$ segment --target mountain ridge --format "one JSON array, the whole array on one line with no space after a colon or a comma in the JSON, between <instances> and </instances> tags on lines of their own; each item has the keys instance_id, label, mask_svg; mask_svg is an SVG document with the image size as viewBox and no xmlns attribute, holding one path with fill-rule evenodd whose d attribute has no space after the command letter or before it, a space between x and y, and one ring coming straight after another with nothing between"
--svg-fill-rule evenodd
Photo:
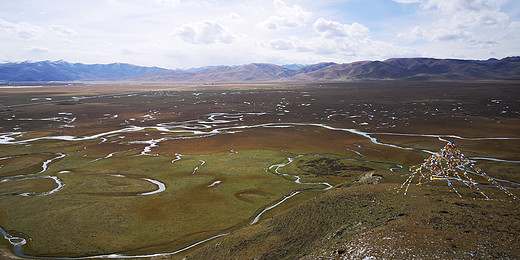
<instances>
[{"instance_id":1,"label":"mountain ridge","mask_svg":"<svg viewBox=\"0 0 520 260\"><path fill-rule=\"evenodd\" d=\"M47 81L130 81L153 82L253 82L262 81L336 81L361 80L520 80L520 57L514 56L501 59L475 60L424 58L393 58L382 61L360 61L349 63L322 62L317 64L288 66L265 63L253 63L237 66L209 66L186 70L172 70L156 67L146 67L123 63L95 64L69 63L65 61L52 61L6 63L0 64L0 82Z\"/></svg>"},{"instance_id":2,"label":"mountain ridge","mask_svg":"<svg viewBox=\"0 0 520 260\"><path fill-rule=\"evenodd\" d=\"M5 82L46 81L115 81L130 77L167 70L167 69L156 67L148 67L138 66L126 63L94 64L70 63L62 60L56 61L48 61L43 61L33 62L29 61L0 64L0 80Z\"/></svg>"}]
</instances>

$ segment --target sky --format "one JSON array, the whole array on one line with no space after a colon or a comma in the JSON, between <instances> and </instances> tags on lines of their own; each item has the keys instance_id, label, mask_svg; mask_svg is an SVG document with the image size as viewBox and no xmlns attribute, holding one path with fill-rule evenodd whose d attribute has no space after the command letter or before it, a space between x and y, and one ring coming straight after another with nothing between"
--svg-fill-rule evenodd
<instances>
[{"instance_id":1,"label":"sky","mask_svg":"<svg viewBox=\"0 0 520 260\"><path fill-rule=\"evenodd\" d=\"M238 65L256 62L279 64L312 64L320 62L346 63L363 60L384 60L389 58L420 57L467 59L501 58L520 55L520 1L516 0L189 0L0 0L0 62L13 62L51 60L61 60L91 64L120 62L146 66L157 66L171 69L221 65Z\"/></svg>"}]
</instances>

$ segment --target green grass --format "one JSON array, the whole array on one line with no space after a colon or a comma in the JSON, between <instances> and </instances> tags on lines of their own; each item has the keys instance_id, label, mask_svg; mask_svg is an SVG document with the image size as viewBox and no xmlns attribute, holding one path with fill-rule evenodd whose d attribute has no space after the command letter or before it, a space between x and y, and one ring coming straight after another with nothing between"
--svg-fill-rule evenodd
<instances>
[{"instance_id":1,"label":"green grass","mask_svg":"<svg viewBox=\"0 0 520 260\"><path fill-rule=\"evenodd\" d=\"M160 156L136 156L124 154L93 162L83 159L81 153L69 156L51 165L50 172L55 172L66 185L57 193L42 197L14 197L0 201L5 217L1 224L32 239L23 249L24 254L48 256L78 256L126 252L153 253L157 250L171 251L231 228L246 224L258 209L271 204L302 186L265 171L267 167L284 159L281 152L265 150L251 150L232 154L224 153L202 155L184 155L180 161L171 164L172 158ZM134 196L139 193L153 190L156 186L139 178L152 178L165 183L167 190L159 194L147 196ZM193 169L201 164L200 159L206 162L192 175ZM216 180L223 182L213 187L206 187ZM120 174L128 177L114 177L113 174ZM59 174L62 169L71 172ZM40 224L45 218L45 225Z\"/></svg>"},{"instance_id":2,"label":"green grass","mask_svg":"<svg viewBox=\"0 0 520 260\"><path fill-rule=\"evenodd\" d=\"M6 177L18 175L24 175L36 173L42 170L42 163L47 160L57 157L52 154L19 154L21 155L16 155L11 158L0 160L0 165L3 167L0 167L0 177Z\"/></svg>"},{"instance_id":3,"label":"green grass","mask_svg":"<svg viewBox=\"0 0 520 260\"><path fill-rule=\"evenodd\" d=\"M54 180L47 178L43 179L31 179L14 181L8 182L0 183L0 196L25 193L31 192L38 193L44 192L55 189L57 185Z\"/></svg>"}]
</instances>

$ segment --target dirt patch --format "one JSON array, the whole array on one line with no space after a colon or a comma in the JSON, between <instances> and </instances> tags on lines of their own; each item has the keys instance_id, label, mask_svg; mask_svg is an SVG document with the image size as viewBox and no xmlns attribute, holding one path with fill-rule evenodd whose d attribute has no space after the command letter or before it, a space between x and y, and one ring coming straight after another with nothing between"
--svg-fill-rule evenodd
<instances>
[{"instance_id":1,"label":"dirt patch","mask_svg":"<svg viewBox=\"0 0 520 260\"><path fill-rule=\"evenodd\" d=\"M383 177L383 176L378 174L374 174L374 172L371 172L364 175L358 180L356 182L357 184L362 185L366 185L377 184Z\"/></svg>"}]
</instances>

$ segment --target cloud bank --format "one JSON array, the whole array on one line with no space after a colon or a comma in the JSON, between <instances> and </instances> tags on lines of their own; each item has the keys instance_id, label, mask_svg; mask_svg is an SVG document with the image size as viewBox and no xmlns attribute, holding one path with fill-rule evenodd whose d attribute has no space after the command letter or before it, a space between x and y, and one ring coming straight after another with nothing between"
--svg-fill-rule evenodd
<instances>
[{"instance_id":1,"label":"cloud bank","mask_svg":"<svg viewBox=\"0 0 520 260\"><path fill-rule=\"evenodd\" d=\"M513 0L393 0L373 2L328 0L321 1L301 0L246 1L232 0L226 1L204 0L122 0L58 1L21 0L4 4L0 13L0 38L3 50L0 54L0 61L39 60L43 59L90 63L128 62L141 65L160 66L168 68L186 68L210 65L231 65L261 62L284 64L300 63L305 64L325 61L348 62L363 60L381 60L393 57L418 57L486 59L520 55L520 2Z\"/></svg>"}]
</instances>

